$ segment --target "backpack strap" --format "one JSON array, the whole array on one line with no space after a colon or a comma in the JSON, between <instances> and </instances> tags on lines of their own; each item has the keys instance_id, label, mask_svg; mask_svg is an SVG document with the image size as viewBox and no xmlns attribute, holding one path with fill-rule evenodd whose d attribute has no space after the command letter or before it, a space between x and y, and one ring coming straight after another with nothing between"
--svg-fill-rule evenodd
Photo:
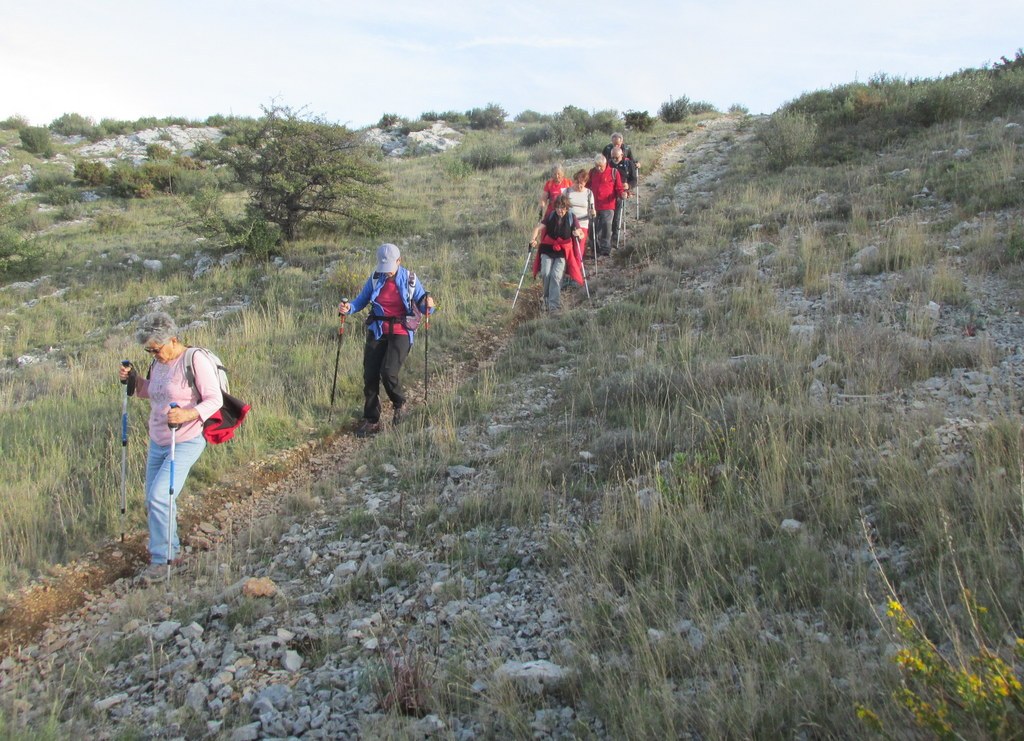
<instances>
[{"instance_id":1,"label":"backpack strap","mask_svg":"<svg viewBox=\"0 0 1024 741\"><path fill-rule=\"evenodd\" d=\"M408 271L406 303L411 307L415 307L415 293L417 278L416 274L412 271Z\"/></svg>"},{"instance_id":2,"label":"backpack strap","mask_svg":"<svg viewBox=\"0 0 1024 741\"><path fill-rule=\"evenodd\" d=\"M184 362L184 371L185 377L189 385L194 391L198 391L195 378L194 361L194 355L200 348L192 346L186 347Z\"/></svg>"}]
</instances>

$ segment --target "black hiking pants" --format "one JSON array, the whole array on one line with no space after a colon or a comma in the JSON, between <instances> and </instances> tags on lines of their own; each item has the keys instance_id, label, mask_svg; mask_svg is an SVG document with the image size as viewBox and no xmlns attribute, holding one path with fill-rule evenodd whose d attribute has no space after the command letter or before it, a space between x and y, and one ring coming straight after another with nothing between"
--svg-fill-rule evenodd
<instances>
[{"instance_id":1,"label":"black hiking pants","mask_svg":"<svg viewBox=\"0 0 1024 741\"><path fill-rule=\"evenodd\" d=\"M364 384L364 418L374 423L379 422L381 413L380 386L383 382L384 390L396 409L403 406L406 400L399 377L401 368L410 351L411 344L409 335L382 335L380 340L375 339L372 331L368 331L364 348L363 372Z\"/></svg>"}]
</instances>

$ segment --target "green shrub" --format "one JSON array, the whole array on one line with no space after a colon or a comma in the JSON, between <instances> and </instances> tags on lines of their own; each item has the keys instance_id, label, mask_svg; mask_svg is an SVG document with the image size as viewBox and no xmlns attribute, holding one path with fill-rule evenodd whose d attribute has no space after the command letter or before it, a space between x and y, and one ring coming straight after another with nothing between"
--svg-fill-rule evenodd
<instances>
[{"instance_id":1,"label":"green shrub","mask_svg":"<svg viewBox=\"0 0 1024 741\"><path fill-rule=\"evenodd\" d=\"M91 138L95 136L98 130L96 125L93 120L89 118L76 113L66 113L50 122L49 128L53 133L64 136L74 136L76 135Z\"/></svg>"},{"instance_id":2,"label":"green shrub","mask_svg":"<svg viewBox=\"0 0 1024 741\"><path fill-rule=\"evenodd\" d=\"M19 137L25 150L31 153L47 158L52 157L55 152L53 146L49 129L42 127L27 126L19 130Z\"/></svg>"},{"instance_id":3,"label":"green shrub","mask_svg":"<svg viewBox=\"0 0 1024 741\"><path fill-rule=\"evenodd\" d=\"M174 192L176 180L180 171L171 161L144 162L139 168L139 174L143 180L149 183L157 190L164 192Z\"/></svg>"},{"instance_id":4,"label":"green shrub","mask_svg":"<svg viewBox=\"0 0 1024 741\"><path fill-rule=\"evenodd\" d=\"M16 228L12 224L27 208L27 201L17 205L5 197L0 196L0 276L10 277L24 274L33 268L41 255L41 251L35 243L22 237Z\"/></svg>"},{"instance_id":5,"label":"green shrub","mask_svg":"<svg viewBox=\"0 0 1024 741\"><path fill-rule=\"evenodd\" d=\"M113 119L101 119L98 129L105 136L114 136L125 135L133 132L133 127L132 122Z\"/></svg>"},{"instance_id":6,"label":"green shrub","mask_svg":"<svg viewBox=\"0 0 1024 741\"><path fill-rule=\"evenodd\" d=\"M475 108L467 112L466 116L472 129L503 129L508 113L498 105L490 102L485 108Z\"/></svg>"},{"instance_id":7,"label":"green shrub","mask_svg":"<svg viewBox=\"0 0 1024 741\"><path fill-rule=\"evenodd\" d=\"M442 112L431 111L425 112L420 116L421 120L433 122L436 121L444 121L451 125L468 123L468 119L467 114L461 112L449 110Z\"/></svg>"},{"instance_id":8,"label":"green shrub","mask_svg":"<svg viewBox=\"0 0 1024 741\"><path fill-rule=\"evenodd\" d=\"M745 106L741 104L735 103L730 105L728 109L728 113L732 115L745 115L749 114L749 109Z\"/></svg>"},{"instance_id":9,"label":"green shrub","mask_svg":"<svg viewBox=\"0 0 1024 741\"><path fill-rule=\"evenodd\" d=\"M550 117L535 111L528 109L521 112L515 116L514 121L525 124L534 123L541 123L550 119Z\"/></svg>"},{"instance_id":10,"label":"green shrub","mask_svg":"<svg viewBox=\"0 0 1024 741\"><path fill-rule=\"evenodd\" d=\"M962 72L938 81L934 81L920 87L921 95L915 106L915 113L918 122L926 126L941 122L973 117L984 108L992 96L994 87L991 75L983 72Z\"/></svg>"},{"instance_id":11,"label":"green shrub","mask_svg":"<svg viewBox=\"0 0 1024 741\"><path fill-rule=\"evenodd\" d=\"M174 156L172 150L163 144L155 143L150 143L146 149L146 155L148 159L152 161L167 160L171 159Z\"/></svg>"},{"instance_id":12,"label":"green shrub","mask_svg":"<svg viewBox=\"0 0 1024 741\"><path fill-rule=\"evenodd\" d=\"M621 126L622 120L617 111L612 109L605 109L596 111L588 116L585 123L585 129L587 134L598 132L609 135Z\"/></svg>"},{"instance_id":13,"label":"green shrub","mask_svg":"<svg viewBox=\"0 0 1024 741\"><path fill-rule=\"evenodd\" d=\"M473 172L473 168L469 163L462 159L457 157L450 157L442 159L441 164L443 170L447 178L451 180L461 180L466 178Z\"/></svg>"},{"instance_id":14,"label":"green shrub","mask_svg":"<svg viewBox=\"0 0 1024 741\"><path fill-rule=\"evenodd\" d=\"M0 275L7 277L22 275L33 269L41 255L41 251L36 244L29 240L22 238L15 230L0 226Z\"/></svg>"},{"instance_id":15,"label":"green shrub","mask_svg":"<svg viewBox=\"0 0 1024 741\"><path fill-rule=\"evenodd\" d=\"M114 195L124 198L149 198L154 194L155 188L140 169L127 162L120 162L109 173L109 184Z\"/></svg>"},{"instance_id":16,"label":"green shrub","mask_svg":"<svg viewBox=\"0 0 1024 741\"><path fill-rule=\"evenodd\" d=\"M993 115L1005 116L1009 114L1018 113L1024 108L1024 64L994 75L992 79L992 91L988 106L989 112Z\"/></svg>"},{"instance_id":17,"label":"green shrub","mask_svg":"<svg viewBox=\"0 0 1024 741\"><path fill-rule=\"evenodd\" d=\"M75 178L90 186L100 186L106 184L109 174L109 168L103 163L98 161L80 160L75 164L74 175Z\"/></svg>"},{"instance_id":18,"label":"green shrub","mask_svg":"<svg viewBox=\"0 0 1024 741\"><path fill-rule=\"evenodd\" d=\"M27 188L30 192L44 194L55 188L70 185L72 182L72 177L64 171L47 171L36 174L27 184Z\"/></svg>"},{"instance_id":19,"label":"green shrub","mask_svg":"<svg viewBox=\"0 0 1024 741\"><path fill-rule=\"evenodd\" d=\"M641 132L647 132L653 129L656 120L646 111L634 111L630 110L625 112L624 117L625 127L630 130Z\"/></svg>"},{"instance_id":20,"label":"green shrub","mask_svg":"<svg viewBox=\"0 0 1024 741\"><path fill-rule=\"evenodd\" d=\"M75 221L81 219L85 216L86 210L83 203L79 200L72 202L64 205L60 207L57 213L57 220L65 222Z\"/></svg>"},{"instance_id":21,"label":"green shrub","mask_svg":"<svg viewBox=\"0 0 1024 741\"><path fill-rule=\"evenodd\" d=\"M519 140L520 147L531 147L543 142L552 141L554 138L554 134L550 126L546 125L539 125L526 127Z\"/></svg>"},{"instance_id":22,"label":"green shrub","mask_svg":"<svg viewBox=\"0 0 1024 741\"><path fill-rule=\"evenodd\" d=\"M715 105L707 101L695 101L690 104L689 108L691 115L698 115L710 113L717 113L718 111Z\"/></svg>"},{"instance_id":23,"label":"green shrub","mask_svg":"<svg viewBox=\"0 0 1024 741\"><path fill-rule=\"evenodd\" d=\"M665 123L676 123L681 122L689 116L691 111L691 103L688 97L682 96L678 98L671 98L662 104L659 110L659 116Z\"/></svg>"},{"instance_id":24,"label":"green shrub","mask_svg":"<svg viewBox=\"0 0 1024 741\"><path fill-rule=\"evenodd\" d=\"M764 122L757 133L758 139L764 147L766 154L766 163L771 170L780 170L807 159L814 148L817 128L813 120L808 116L799 113L777 112Z\"/></svg>"},{"instance_id":25,"label":"green shrub","mask_svg":"<svg viewBox=\"0 0 1024 741\"><path fill-rule=\"evenodd\" d=\"M44 200L48 203L55 206L65 206L82 202L78 189L71 185L60 185L49 189L44 195Z\"/></svg>"},{"instance_id":26,"label":"green shrub","mask_svg":"<svg viewBox=\"0 0 1024 741\"><path fill-rule=\"evenodd\" d=\"M23 116L18 115L14 115L0 121L0 129L7 130L20 130L29 126L29 120Z\"/></svg>"},{"instance_id":27,"label":"green shrub","mask_svg":"<svg viewBox=\"0 0 1024 741\"><path fill-rule=\"evenodd\" d=\"M516 164L518 160L517 151L509 144L483 144L468 149L462 152L460 156L461 160L474 169L480 171L486 171Z\"/></svg>"},{"instance_id":28,"label":"green shrub","mask_svg":"<svg viewBox=\"0 0 1024 741\"><path fill-rule=\"evenodd\" d=\"M390 128L402 122L402 117L397 114L391 113L384 113L381 117L376 125L377 128L386 129Z\"/></svg>"}]
</instances>

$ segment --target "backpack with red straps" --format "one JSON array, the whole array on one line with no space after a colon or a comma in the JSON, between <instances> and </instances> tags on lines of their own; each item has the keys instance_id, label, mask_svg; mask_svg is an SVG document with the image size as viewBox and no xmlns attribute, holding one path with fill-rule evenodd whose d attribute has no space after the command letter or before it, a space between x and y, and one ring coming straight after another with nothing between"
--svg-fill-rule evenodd
<instances>
[{"instance_id":1,"label":"backpack with red straps","mask_svg":"<svg viewBox=\"0 0 1024 741\"><path fill-rule=\"evenodd\" d=\"M252 406L229 393L229 384L226 367L217 355L208 349L200 347L187 347L184 361L185 375L190 387L198 391L195 380L194 359L195 352L202 352L214 364L222 393L223 405L203 423L203 436L210 444L218 444L226 442L234 437L236 431L242 424Z\"/></svg>"}]
</instances>

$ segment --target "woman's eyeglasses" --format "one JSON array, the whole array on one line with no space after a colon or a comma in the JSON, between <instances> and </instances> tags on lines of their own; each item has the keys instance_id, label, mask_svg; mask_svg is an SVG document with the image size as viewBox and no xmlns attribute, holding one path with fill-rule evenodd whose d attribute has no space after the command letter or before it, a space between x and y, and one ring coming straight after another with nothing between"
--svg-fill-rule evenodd
<instances>
[{"instance_id":1,"label":"woman's eyeglasses","mask_svg":"<svg viewBox=\"0 0 1024 741\"><path fill-rule=\"evenodd\" d=\"M154 355L158 354L162 349L165 345L161 345L155 347L147 346L142 349L149 354Z\"/></svg>"}]
</instances>

